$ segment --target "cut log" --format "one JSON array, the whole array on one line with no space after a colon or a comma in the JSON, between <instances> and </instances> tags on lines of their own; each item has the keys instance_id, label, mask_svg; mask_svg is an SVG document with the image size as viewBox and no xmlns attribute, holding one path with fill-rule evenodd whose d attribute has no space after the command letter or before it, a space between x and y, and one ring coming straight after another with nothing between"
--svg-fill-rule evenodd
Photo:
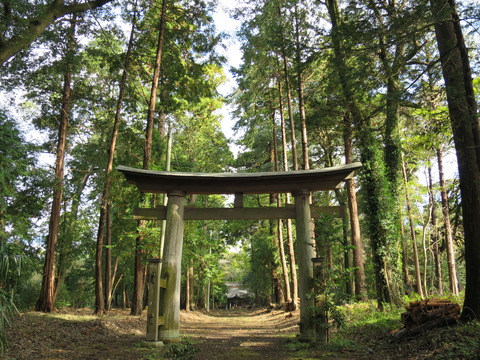
<instances>
[{"instance_id":1,"label":"cut log","mask_svg":"<svg viewBox=\"0 0 480 360\"><path fill-rule=\"evenodd\" d=\"M440 299L430 299L428 300L411 302L406 308L407 311L401 315L404 328L396 333L396 337L414 336L431 329L442 326L454 324L458 322L460 314L460 307L459 305L448 300Z\"/></svg>"}]
</instances>

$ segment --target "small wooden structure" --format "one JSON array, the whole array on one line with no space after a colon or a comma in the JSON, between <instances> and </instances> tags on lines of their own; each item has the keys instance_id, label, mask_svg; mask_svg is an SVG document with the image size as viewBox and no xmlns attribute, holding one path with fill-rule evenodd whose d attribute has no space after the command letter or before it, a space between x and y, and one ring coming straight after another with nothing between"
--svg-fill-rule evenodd
<instances>
[{"instance_id":1,"label":"small wooden structure","mask_svg":"<svg viewBox=\"0 0 480 360\"><path fill-rule=\"evenodd\" d=\"M344 217L344 207L314 207L310 205L310 193L316 191L333 190L340 187L342 182L353 177L356 170L361 168L360 162L336 167L313 170L259 173L223 173L217 174L170 172L145 170L121 166L116 168L123 173L129 183L136 185L140 192L149 193L166 193L168 197L167 206L161 206L151 209L135 209L134 219L159 220L166 220L166 234L162 259L151 263L148 281L153 288L150 292L147 329L147 340L176 341L180 338L179 327L181 264L183 241L184 220L285 219L295 219L297 239L296 251L298 260L300 308L300 336L305 340L317 341L314 317L310 309L315 305L312 295L313 280L313 268L311 259L315 257L314 243L311 225L311 219L326 213L339 217ZM296 205L280 208L243 208L243 194L270 194L273 193L292 193ZM198 208L185 206L185 198L186 194L235 194L234 208Z\"/></svg>"}]
</instances>

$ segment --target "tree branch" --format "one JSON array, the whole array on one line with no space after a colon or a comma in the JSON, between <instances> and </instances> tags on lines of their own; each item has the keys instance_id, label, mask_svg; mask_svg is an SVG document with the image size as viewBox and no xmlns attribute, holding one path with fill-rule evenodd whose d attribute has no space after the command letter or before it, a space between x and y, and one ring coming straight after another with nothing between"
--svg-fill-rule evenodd
<instances>
[{"instance_id":1,"label":"tree branch","mask_svg":"<svg viewBox=\"0 0 480 360\"><path fill-rule=\"evenodd\" d=\"M1 39L4 41L0 43L0 66L3 64L22 50L29 47L31 43L37 39L45 30L45 29L57 19L66 15L75 13L79 13L98 8L112 1L113 0L94 0L84 3L65 5L64 0L52 0L51 6L47 8L45 12L39 17L30 19L28 27L15 32L15 35L9 39Z\"/></svg>"}]
</instances>

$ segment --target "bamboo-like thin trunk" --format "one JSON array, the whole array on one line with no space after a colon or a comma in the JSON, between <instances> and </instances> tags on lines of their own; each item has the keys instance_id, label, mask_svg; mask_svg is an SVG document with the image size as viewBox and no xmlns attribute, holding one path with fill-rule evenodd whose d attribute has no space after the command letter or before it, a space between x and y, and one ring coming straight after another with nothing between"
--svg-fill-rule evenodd
<instances>
[{"instance_id":1,"label":"bamboo-like thin trunk","mask_svg":"<svg viewBox=\"0 0 480 360\"><path fill-rule=\"evenodd\" d=\"M106 241L105 240L106 245L105 254L105 292L104 296L105 298L105 311L110 311L112 292L113 281L112 272L112 254L111 247L112 243L111 224L111 204L107 204L106 225L106 233L105 237Z\"/></svg>"},{"instance_id":2,"label":"bamboo-like thin trunk","mask_svg":"<svg viewBox=\"0 0 480 360\"><path fill-rule=\"evenodd\" d=\"M299 25L300 27L298 16L297 6L295 6L295 27L296 47L297 87L301 128L302 157L303 165L303 169L306 170L310 169L309 156L308 142L308 138L306 122L306 115L304 94L304 90L303 75L301 61L300 37L299 32Z\"/></svg>"},{"instance_id":3,"label":"bamboo-like thin trunk","mask_svg":"<svg viewBox=\"0 0 480 360\"><path fill-rule=\"evenodd\" d=\"M439 248L439 238L437 228L437 219L435 209L435 202L433 188L433 184L432 171L430 165L428 168L428 187L429 197L431 205L431 211L430 220L431 218L432 231L430 235L431 243L431 249L433 257L435 268L435 279L434 284L437 289L438 294L441 295L443 294L443 284L442 277L441 260L441 256Z\"/></svg>"},{"instance_id":4,"label":"bamboo-like thin trunk","mask_svg":"<svg viewBox=\"0 0 480 360\"><path fill-rule=\"evenodd\" d=\"M421 273L419 259L418 249L416 240L414 224L412 216L411 203L408 188L408 182L405 164L402 160L402 168L405 187L405 191L407 210L407 215L409 219L410 231L411 238L413 246L413 250L415 271L415 275L416 283L415 285L416 291L422 299L425 297L423 290L421 277Z\"/></svg>"},{"instance_id":5,"label":"bamboo-like thin trunk","mask_svg":"<svg viewBox=\"0 0 480 360\"><path fill-rule=\"evenodd\" d=\"M441 149L437 147L437 158L439 175L439 179L441 190L442 210L445 232L445 241L446 247L448 268L449 276L450 292L455 295L458 295L459 291L458 282L455 254L455 250L453 240L452 229L450 221L449 201L446 187L443 166L443 158Z\"/></svg>"},{"instance_id":6,"label":"bamboo-like thin trunk","mask_svg":"<svg viewBox=\"0 0 480 360\"><path fill-rule=\"evenodd\" d=\"M283 293L284 295L284 299L287 303L291 303L290 281L289 278L284 247L283 234L283 222L280 218L277 222L277 240L280 258L283 279L285 291ZM272 108L272 125L273 147L273 160L275 164L275 171L280 171L279 157L278 154L277 128L276 124L275 113ZM282 207L282 203L280 194L276 195L277 207Z\"/></svg>"},{"instance_id":7,"label":"bamboo-like thin trunk","mask_svg":"<svg viewBox=\"0 0 480 360\"><path fill-rule=\"evenodd\" d=\"M290 78L290 74L286 49L285 45L283 41L283 29L281 29L280 39L282 39L281 48L281 53L283 64L283 68L287 100L288 113L291 133L291 139L292 155L294 170L299 170L298 162L297 151L296 139L295 126L295 122L293 114L293 109L291 91ZM280 5L278 8L278 13L279 17L283 17Z\"/></svg>"},{"instance_id":8,"label":"bamboo-like thin trunk","mask_svg":"<svg viewBox=\"0 0 480 360\"><path fill-rule=\"evenodd\" d=\"M429 293L428 288L427 276L428 270L428 256L426 240L427 236L427 229L429 222L430 224L431 210L432 204L429 204L429 208L427 218L424 223L422 227L422 246L424 259L423 268L424 266L423 281L424 294L427 298Z\"/></svg>"},{"instance_id":9,"label":"bamboo-like thin trunk","mask_svg":"<svg viewBox=\"0 0 480 360\"><path fill-rule=\"evenodd\" d=\"M190 262L188 269L189 277L189 282L190 282L189 286L191 295L190 298L188 306L189 306L190 310L194 311L196 307L195 304L195 300L193 295L194 293L194 268L193 259L191 259Z\"/></svg>"},{"instance_id":10,"label":"bamboo-like thin trunk","mask_svg":"<svg viewBox=\"0 0 480 360\"><path fill-rule=\"evenodd\" d=\"M185 275L185 311L190 311L191 293L190 284L191 286L190 273L188 270Z\"/></svg>"},{"instance_id":11,"label":"bamboo-like thin trunk","mask_svg":"<svg viewBox=\"0 0 480 360\"><path fill-rule=\"evenodd\" d=\"M405 230L404 226L403 221L400 223L400 227L402 239L401 246L402 244L402 265L404 277L404 281L407 293L409 293L412 291L412 287L410 277L409 267L408 252L408 248L407 243L405 237Z\"/></svg>"},{"instance_id":12,"label":"bamboo-like thin trunk","mask_svg":"<svg viewBox=\"0 0 480 360\"><path fill-rule=\"evenodd\" d=\"M289 254L290 264L291 292L292 305L292 310L296 310L298 307L298 286L296 264L294 240L293 237L292 223L291 219L286 219L287 241ZM286 121L285 121L283 99L283 89L281 79L279 79L278 83L279 101L281 125L281 132L283 167L283 171L289 171L289 166L287 148ZM285 204L291 204L290 194L288 192L285 196Z\"/></svg>"}]
</instances>

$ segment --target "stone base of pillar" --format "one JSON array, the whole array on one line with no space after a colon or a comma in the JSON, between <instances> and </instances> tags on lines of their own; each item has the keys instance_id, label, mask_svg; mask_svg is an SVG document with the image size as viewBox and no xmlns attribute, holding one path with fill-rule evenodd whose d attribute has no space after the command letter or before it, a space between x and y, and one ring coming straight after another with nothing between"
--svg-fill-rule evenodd
<instances>
[{"instance_id":1,"label":"stone base of pillar","mask_svg":"<svg viewBox=\"0 0 480 360\"><path fill-rule=\"evenodd\" d=\"M158 336L160 341L161 340L165 343L176 343L181 342L182 338L180 334L179 330L159 330Z\"/></svg>"}]
</instances>

